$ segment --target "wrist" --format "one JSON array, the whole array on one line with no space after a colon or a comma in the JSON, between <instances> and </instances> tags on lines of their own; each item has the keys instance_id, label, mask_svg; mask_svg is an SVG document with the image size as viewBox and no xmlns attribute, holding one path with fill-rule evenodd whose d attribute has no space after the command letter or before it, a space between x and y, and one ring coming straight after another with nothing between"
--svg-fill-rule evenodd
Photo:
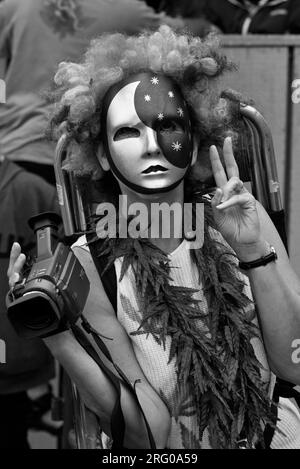
<instances>
[{"instance_id":1,"label":"wrist","mask_svg":"<svg viewBox=\"0 0 300 469\"><path fill-rule=\"evenodd\" d=\"M70 344L74 342L74 338L72 334L69 330L65 330L67 331L60 332L54 335L53 335L43 338L43 340L46 346L47 346L54 357L64 352L64 350L69 348Z\"/></svg>"},{"instance_id":2,"label":"wrist","mask_svg":"<svg viewBox=\"0 0 300 469\"><path fill-rule=\"evenodd\" d=\"M247 244L240 245L236 246L234 250L240 262L251 262L255 260L263 257L267 255L270 251L270 245L266 240L261 239L256 242Z\"/></svg>"},{"instance_id":3,"label":"wrist","mask_svg":"<svg viewBox=\"0 0 300 469\"><path fill-rule=\"evenodd\" d=\"M268 247L268 252L265 254L261 256L251 260L244 261L240 259L239 264L239 268L244 271L248 271L259 267L263 267L272 262L276 261L278 257L274 247L266 243ZM251 252L251 256L252 258L252 254Z\"/></svg>"}]
</instances>

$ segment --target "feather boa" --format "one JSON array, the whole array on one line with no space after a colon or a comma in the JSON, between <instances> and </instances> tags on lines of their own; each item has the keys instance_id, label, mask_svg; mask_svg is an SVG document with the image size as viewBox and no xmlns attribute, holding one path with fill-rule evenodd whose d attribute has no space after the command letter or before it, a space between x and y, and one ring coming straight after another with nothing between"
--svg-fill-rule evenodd
<instances>
[{"instance_id":1,"label":"feather boa","mask_svg":"<svg viewBox=\"0 0 300 469\"><path fill-rule=\"evenodd\" d=\"M249 314L249 304L254 309L252 302L243 292L244 283L238 275L236 259L233 252L212 236L210 228L214 227L210 203L200 196L194 196L194 202L205 202L205 233L204 244L201 249L190 251L194 263L197 267L208 306L208 314L203 310L200 302L194 298L195 289L170 285L171 271L168 256L146 238L137 239L107 238L102 242L100 254L108 257L107 269L111 266L118 257L123 257L121 279L130 265L133 268L138 296L142 306L143 320L137 333L150 333L158 343L164 346L167 336L172 336L169 361L175 357L179 387L182 382L193 390L199 433L200 442L204 431L208 427L212 448L233 449L239 448L243 439L247 448L253 448L258 441L264 447L262 423L275 427L276 417L272 403L267 394L267 384L262 381L260 373L262 366L256 357L250 341L255 337L260 337L259 331ZM199 318L205 327L200 329L197 325Z\"/></svg>"}]
</instances>

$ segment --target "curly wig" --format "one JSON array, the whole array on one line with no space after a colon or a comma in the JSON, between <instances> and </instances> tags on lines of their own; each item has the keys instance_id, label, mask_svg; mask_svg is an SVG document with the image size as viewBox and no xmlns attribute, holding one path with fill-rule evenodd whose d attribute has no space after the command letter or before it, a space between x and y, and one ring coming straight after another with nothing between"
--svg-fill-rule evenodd
<instances>
[{"instance_id":1,"label":"curly wig","mask_svg":"<svg viewBox=\"0 0 300 469\"><path fill-rule=\"evenodd\" d=\"M225 136L232 135L234 143L238 137L233 124L236 120L238 98L232 92L230 96L221 93L219 77L226 71L236 68L220 51L218 38L213 34L204 39L186 34L176 34L169 26L163 25L155 32L146 32L138 36L128 36L118 33L103 35L92 41L82 63L61 62L54 79L56 86L54 94L56 105L50 125L50 131L53 138L57 140L62 133L67 133L70 141L68 162L66 167L79 177L87 177L97 180L104 178L104 174L98 162L97 153L103 151L101 143L101 113L103 97L111 86L135 73L146 71L166 74L178 84L190 109L194 135L199 141L199 153L197 161L186 177L197 184L209 179L211 173L208 155L209 146L213 143L221 146Z\"/></svg>"}]
</instances>

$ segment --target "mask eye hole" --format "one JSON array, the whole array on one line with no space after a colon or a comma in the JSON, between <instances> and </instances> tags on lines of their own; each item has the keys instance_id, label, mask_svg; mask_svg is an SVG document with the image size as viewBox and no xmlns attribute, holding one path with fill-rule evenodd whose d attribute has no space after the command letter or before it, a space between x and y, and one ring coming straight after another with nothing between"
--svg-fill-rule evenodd
<instances>
[{"instance_id":1,"label":"mask eye hole","mask_svg":"<svg viewBox=\"0 0 300 469\"><path fill-rule=\"evenodd\" d=\"M118 129L113 138L114 141L118 141L124 139L133 138L137 138L140 136L140 132L138 129L129 127L123 127L119 129Z\"/></svg>"},{"instance_id":2,"label":"mask eye hole","mask_svg":"<svg viewBox=\"0 0 300 469\"><path fill-rule=\"evenodd\" d=\"M166 133L183 132L184 130L181 124L177 121L173 119L164 119L164 120L160 122L157 124L156 131L161 133L162 134Z\"/></svg>"}]
</instances>

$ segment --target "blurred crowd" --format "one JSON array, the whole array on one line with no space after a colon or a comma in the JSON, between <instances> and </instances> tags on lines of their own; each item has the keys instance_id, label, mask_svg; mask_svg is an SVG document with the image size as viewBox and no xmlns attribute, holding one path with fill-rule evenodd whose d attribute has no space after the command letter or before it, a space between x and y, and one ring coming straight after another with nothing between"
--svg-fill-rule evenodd
<instances>
[{"instance_id":1,"label":"blurred crowd","mask_svg":"<svg viewBox=\"0 0 300 469\"><path fill-rule=\"evenodd\" d=\"M230 34L278 34L287 33L298 34L300 31L300 2L297 0L193 0L189 1L169 0L147 0L147 3L157 11L163 11L169 15L183 17L187 25L191 25L191 30L203 35L207 33L211 27L216 27L221 33Z\"/></svg>"},{"instance_id":2,"label":"blurred crowd","mask_svg":"<svg viewBox=\"0 0 300 469\"><path fill-rule=\"evenodd\" d=\"M54 144L44 137L51 108L44 91L51 89L52 80L59 63L65 60L76 61L83 54L92 38L106 32L118 31L130 34L135 34L147 28L155 29L164 22L176 29L183 29L202 37L212 31L230 34L273 34L300 33L300 0L67 0L0 0L0 78L6 82L6 103L0 105L0 324L0 339L4 340L7 347L6 364L0 364L0 447L28 447L27 434L28 428L43 427L42 416L49 409L51 393L48 383L54 376L53 360L41 341L24 342L15 333L6 319L5 296L7 288L6 274L11 246L14 241L21 242L26 254L35 255L35 239L25 221L37 212L52 210L60 212L56 201L55 180L53 166Z\"/></svg>"}]
</instances>

